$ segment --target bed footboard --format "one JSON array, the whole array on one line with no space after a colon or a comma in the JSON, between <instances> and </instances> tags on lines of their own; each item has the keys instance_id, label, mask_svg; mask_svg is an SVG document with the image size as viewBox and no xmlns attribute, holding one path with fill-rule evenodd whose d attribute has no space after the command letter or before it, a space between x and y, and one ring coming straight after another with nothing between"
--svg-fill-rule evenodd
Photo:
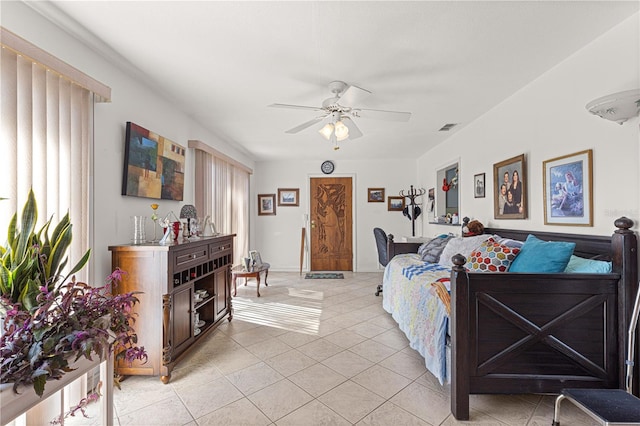
<instances>
[{"instance_id":1,"label":"bed footboard","mask_svg":"<svg viewBox=\"0 0 640 426\"><path fill-rule=\"evenodd\" d=\"M464 256L454 255L451 284L452 308L450 319L450 330L452 346L451 367L451 411L458 420L469 420L469 394L492 393L558 393L564 388L618 388L624 383L625 331L628 325L628 316L637 284L637 246L635 234L628 231L612 236L614 274L573 274L467 273L464 267L466 260Z\"/></svg>"},{"instance_id":2,"label":"bed footboard","mask_svg":"<svg viewBox=\"0 0 640 426\"><path fill-rule=\"evenodd\" d=\"M514 274L506 280L491 273L475 274L458 273L468 284L454 289L452 303L457 307L451 324L453 340L452 363L452 411L457 419L469 419L468 395L480 393L558 393L565 387L612 388L618 387L618 351L624 350L617 338L617 303L619 274L575 274L569 279L566 274Z\"/></svg>"}]
</instances>

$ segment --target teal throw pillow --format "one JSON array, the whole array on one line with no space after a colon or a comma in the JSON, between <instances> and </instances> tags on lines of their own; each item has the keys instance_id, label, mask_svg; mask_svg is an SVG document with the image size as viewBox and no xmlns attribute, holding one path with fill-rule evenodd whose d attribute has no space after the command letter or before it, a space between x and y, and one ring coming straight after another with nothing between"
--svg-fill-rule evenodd
<instances>
[{"instance_id":1,"label":"teal throw pillow","mask_svg":"<svg viewBox=\"0 0 640 426\"><path fill-rule=\"evenodd\" d=\"M612 264L611 262L588 259L572 255L566 268L565 267L565 272L570 273L612 273Z\"/></svg>"},{"instance_id":2,"label":"teal throw pillow","mask_svg":"<svg viewBox=\"0 0 640 426\"><path fill-rule=\"evenodd\" d=\"M509 268L509 272L544 273L555 273L564 271L573 253L575 247L575 243L569 242L560 242L544 241L539 239L533 235L528 236L518 255L514 260Z\"/></svg>"}]
</instances>

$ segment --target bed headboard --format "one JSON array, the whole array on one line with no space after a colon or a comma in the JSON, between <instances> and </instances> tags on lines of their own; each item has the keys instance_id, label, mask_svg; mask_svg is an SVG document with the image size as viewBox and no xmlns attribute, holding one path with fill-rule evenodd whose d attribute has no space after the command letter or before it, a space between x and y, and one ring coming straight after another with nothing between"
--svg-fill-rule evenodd
<instances>
[{"instance_id":1,"label":"bed headboard","mask_svg":"<svg viewBox=\"0 0 640 426\"><path fill-rule=\"evenodd\" d=\"M509 238L524 241L530 233L541 239L547 241L568 241L577 243L573 254L587 258L596 258L604 260L609 260L615 263L623 261L620 259L613 259L620 250L615 249L612 245L615 239L611 236L602 236L579 234L561 233L526 230L495 228L488 227L484 229L484 234L495 234L505 238ZM415 242L395 242L393 234L389 234L387 252L389 261L396 255L406 253L416 253L419 247L423 243ZM622 236L628 234L634 234L630 229L633 225L633 221L625 217L621 217L614 222L616 229L614 233ZM627 241L622 238L621 241Z\"/></svg>"},{"instance_id":2,"label":"bed headboard","mask_svg":"<svg viewBox=\"0 0 640 426\"><path fill-rule=\"evenodd\" d=\"M538 238L545 241L567 241L577 243L574 252L575 255L587 258L592 258L596 257L602 259L611 260L611 244L612 238L609 236L601 236L578 234L543 232L524 230L518 230L495 228L485 228L485 234L495 234L505 238L509 238L522 241L525 241L529 234L533 234Z\"/></svg>"}]
</instances>

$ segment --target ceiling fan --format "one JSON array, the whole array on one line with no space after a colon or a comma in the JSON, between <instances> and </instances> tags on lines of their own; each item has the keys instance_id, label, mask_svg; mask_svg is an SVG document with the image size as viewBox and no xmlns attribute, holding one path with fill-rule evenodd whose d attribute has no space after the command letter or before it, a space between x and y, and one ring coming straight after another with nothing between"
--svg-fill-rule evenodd
<instances>
[{"instance_id":1,"label":"ceiling fan","mask_svg":"<svg viewBox=\"0 0 640 426\"><path fill-rule=\"evenodd\" d=\"M333 96L324 100L320 107L274 103L268 107L299 109L315 111L321 114L312 119L284 132L294 134L323 121L327 123L318 131L321 135L335 144L334 149L339 149L337 142L347 139L355 139L364 135L355 123L354 118L363 118L407 122L411 116L411 112L403 112L360 108L348 105L358 96L363 94L370 95L370 91L354 85L350 85L342 81L334 81L329 84L329 89ZM343 101L346 105L339 103Z\"/></svg>"}]
</instances>

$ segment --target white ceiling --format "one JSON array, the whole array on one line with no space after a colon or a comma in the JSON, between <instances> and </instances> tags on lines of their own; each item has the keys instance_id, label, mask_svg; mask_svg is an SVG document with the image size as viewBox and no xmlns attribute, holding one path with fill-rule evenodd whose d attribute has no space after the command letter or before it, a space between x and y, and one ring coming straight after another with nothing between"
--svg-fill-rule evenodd
<instances>
[{"instance_id":1,"label":"white ceiling","mask_svg":"<svg viewBox=\"0 0 640 426\"><path fill-rule=\"evenodd\" d=\"M225 141L245 148L256 160L341 158L346 159L392 158L415 158L468 124L573 53L639 10L639 1L511 1L507 2L487 1L335 1L189 1L53 1L59 10L37 2L31 6L60 22L102 53L127 65L180 108ZM374 92L356 106L367 108L413 112L409 123L359 119L357 123L365 137L340 143L341 149L334 154L333 147L316 132L320 124L293 135L283 132L316 116L313 111L269 108L268 104L279 103L319 106L329 95L328 82L340 79ZM461 123L451 133L437 132L445 123ZM83 23L81 29L68 18ZM86 34L87 28L99 41Z\"/></svg>"}]
</instances>

